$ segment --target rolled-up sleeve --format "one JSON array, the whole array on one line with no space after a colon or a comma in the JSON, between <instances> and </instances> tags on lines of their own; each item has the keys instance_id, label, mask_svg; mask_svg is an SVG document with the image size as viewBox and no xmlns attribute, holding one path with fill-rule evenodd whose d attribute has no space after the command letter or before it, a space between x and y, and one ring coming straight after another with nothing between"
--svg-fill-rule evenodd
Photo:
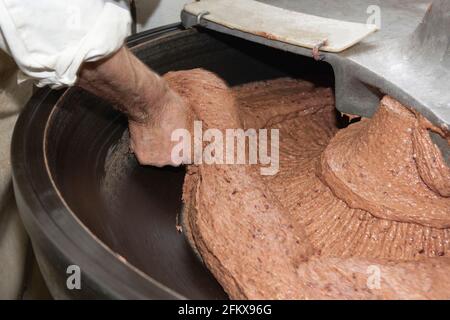
<instances>
[{"instance_id":1,"label":"rolled-up sleeve","mask_svg":"<svg viewBox=\"0 0 450 320\"><path fill-rule=\"evenodd\" d=\"M0 0L0 47L12 56L20 69L26 76L35 79L38 86L49 85L53 88L74 85L77 79L77 73L83 62L98 60L115 52L122 46L126 37L130 32L131 18L127 5L127 1L113 0Z\"/></svg>"}]
</instances>

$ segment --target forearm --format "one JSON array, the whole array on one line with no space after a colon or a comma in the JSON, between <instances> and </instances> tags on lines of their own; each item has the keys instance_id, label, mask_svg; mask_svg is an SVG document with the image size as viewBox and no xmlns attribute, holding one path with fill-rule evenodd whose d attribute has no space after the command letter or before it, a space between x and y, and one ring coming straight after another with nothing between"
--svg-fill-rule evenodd
<instances>
[{"instance_id":1,"label":"forearm","mask_svg":"<svg viewBox=\"0 0 450 320\"><path fill-rule=\"evenodd\" d=\"M148 112L155 106L164 103L164 99L169 89L164 80L151 70L131 53L124 45L121 49L112 56L96 62L85 63L80 70L77 85L88 91L109 101L118 109L129 117L129 120L141 123L145 123L149 118Z\"/></svg>"}]
</instances>

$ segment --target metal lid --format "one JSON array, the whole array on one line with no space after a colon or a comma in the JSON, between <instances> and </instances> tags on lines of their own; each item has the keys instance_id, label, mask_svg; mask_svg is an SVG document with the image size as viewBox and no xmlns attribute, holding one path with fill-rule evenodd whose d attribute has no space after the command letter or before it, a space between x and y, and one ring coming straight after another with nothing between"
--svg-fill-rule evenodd
<instances>
[{"instance_id":1,"label":"metal lid","mask_svg":"<svg viewBox=\"0 0 450 320\"><path fill-rule=\"evenodd\" d=\"M207 1L197 1L186 5L184 9L187 13L194 15L200 20L206 20L233 30L237 30L254 35L310 49L319 48L323 51L334 52L340 52L354 45L377 29L377 25L351 22L312 15L286 9L251 0L209 0Z\"/></svg>"},{"instance_id":2,"label":"metal lid","mask_svg":"<svg viewBox=\"0 0 450 320\"><path fill-rule=\"evenodd\" d=\"M447 86L450 81L450 53L447 49L450 44L450 1L437 0L430 6L431 0L386 0L374 5L374 0L300 0L201 0L187 5L182 13L182 21L185 27L200 26L301 55L319 58L331 64L335 72L336 84L336 107L342 112L369 117L376 111L381 97L387 94L421 113L435 124L447 129L450 127L450 91ZM379 31L374 33L374 23L379 27Z\"/></svg>"}]
</instances>

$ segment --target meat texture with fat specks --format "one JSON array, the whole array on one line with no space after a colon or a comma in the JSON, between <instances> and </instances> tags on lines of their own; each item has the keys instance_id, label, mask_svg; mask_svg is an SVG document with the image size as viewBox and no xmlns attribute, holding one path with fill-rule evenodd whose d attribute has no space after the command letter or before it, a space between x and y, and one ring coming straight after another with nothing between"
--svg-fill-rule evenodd
<instances>
[{"instance_id":1,"label":"meat texture with fat specks","mask_svg":"<svg viewBox=\"0 0 450 320\"><path fill-rule=\"evenodd\" d=\"M263 104L265 98L258 96L248 99L254 90L249 85L231 90L221 79L209 72L197 69L188 71L172 72L165 76L170 86L179 93L189 106L195 118L203 121L204 128L216 128L222 131L229 128L286 127L286 149L281 151L280 161L287 160L288 168L281 168L280 177L285 172L293 174L295 167L288 167L299 157L298 168L307 168L292 178L286 175L287 183L305 180L310 185L306 187L299 185L294 189L284 188L278 177L260 177L258 166L242 165L190 165L185 180L183 198L185 205L185 232L207 266L232 299L434 299L450 297L450 286L449 282L450 262L447 257L433 258L432 251L422 259L417 260L410 256L407 260L396 259L396 251L375 250L368 245L364 250L346 251L341 247L356 245L349 239L340 245L327 246L319 240L318 233L328 241L338 243L340 231L345 230L336 222L349 216L348 227L351 231L356 220L368 212L348 207L345 202L337 198L317 176L314 168L320 167L320 156L338 130L335 122L331 90L316 88L305 82L286 79L258 84L266 87L258 93L270 91L270 87L278 87L282 91L291 85L291 93L282 95L278 102L280 108L253 109L244 102L252 100L253 105ZM304 206L305 202L313 210L314 201L329 201L328 211L333 211L334 205L341 209L329 216L317 214L317 219L323 230L311 223ZM313 128L316 132L307 137L316 139L315 143L303 146L304 158L300 157L295 133L304 134ZM371 229L367 227L359 237L360 228L354 229L354 238L364 243ZM405 230L399 222L393 222L396 230ZM303 197L293 192L296 188L308 195ZM373 216L373 224L384 221ZM340 219L329 221L332 216ZM331 230L334 225L339 232ZM403 236L403 231L396 234Z\"/></svg>"}]
</instances>

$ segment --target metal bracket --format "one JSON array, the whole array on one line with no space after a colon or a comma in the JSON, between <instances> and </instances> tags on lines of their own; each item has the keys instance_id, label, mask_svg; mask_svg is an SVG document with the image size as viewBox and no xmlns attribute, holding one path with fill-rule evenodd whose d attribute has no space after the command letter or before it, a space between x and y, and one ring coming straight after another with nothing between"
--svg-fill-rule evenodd
<instances>
[{"instance_id":1,"label":"metal bracket","mask_svg":"<svg viewBox=\"0 0 450 320\"><path fill-rule=\"evenodd\" d=\"M205 20L202 20L204 16L208 15L211 13L208 11L203 11L199 13L196 17L196 21L198 26L204 26L205 24Z\"/></svg>"},{"instance_id":2,"label":"metal bracket","mask_svg":"<svg viewBox=\"0 0 450 320\"><path fill-rule=\"evenodd\" d=\"M321 61L324 59L324 55L321 55L320 52L320 48L326 45L327 43L327 39L324 40L314 46L312 50L312 57L317 61Z\"/></svg>"}]
</instances>

